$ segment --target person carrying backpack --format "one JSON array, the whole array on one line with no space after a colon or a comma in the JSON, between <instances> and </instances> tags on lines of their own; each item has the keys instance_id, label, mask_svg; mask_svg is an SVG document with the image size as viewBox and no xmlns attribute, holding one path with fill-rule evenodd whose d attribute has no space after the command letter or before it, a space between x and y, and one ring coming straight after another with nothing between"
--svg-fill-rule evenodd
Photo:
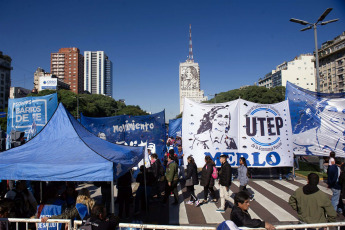
<instances>
[{"instance_id":1,"label":"person carrying backpack","mask_svg":"<svg viewBox=\"0 0 345 230\"><path fill-rule=\"evenodd\" d=\"M213 167L215 167L215 163L213 161L210 156L205 156L205 164L203 168L202 167L201 176L200 185L204 187L204 200L199 204L204 204L208 202L208 199L207 201L209 190L212 199L211 202L215 202L216 203L218 201L215 196L215 192L213 188L214 184L214 180L215 180L212 175L213 173Z\"/></svg>"}]
</instances>

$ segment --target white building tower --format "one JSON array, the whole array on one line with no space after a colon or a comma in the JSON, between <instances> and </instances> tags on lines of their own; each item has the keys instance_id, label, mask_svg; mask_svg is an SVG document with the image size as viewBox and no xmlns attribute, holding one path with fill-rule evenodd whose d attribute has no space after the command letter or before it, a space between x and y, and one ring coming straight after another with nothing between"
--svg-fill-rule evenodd
<instances>
[{"instance_id":1,"label":"white building tower","mask_svg":"<svg viewBox=\"0 0 345 230\"><path fill-rule=\"evenodd\" d=\"M185 97L197 102L201 102L207 100L207 97L204 96L204 92L200 89L200 71L199 64L194 62L193 56L192 45L191 29L191 25L190 24L189 33L189 56L185 63L180 63L179 68L179 75L180 97L180 112L183 112L184 100Z\"/></svg>"},{"instance_id":2,"label":"white building tower","mask_svg":"<svg viewBox=\"0 0 345 230\"><path fill-rule=\"evenodd\" d=\"M84 90L89 92L92 94L101 94L109 96L112 96L112 62L108 58L104 52L105 51L84 51Z\"/></svg>"}]
</instances>

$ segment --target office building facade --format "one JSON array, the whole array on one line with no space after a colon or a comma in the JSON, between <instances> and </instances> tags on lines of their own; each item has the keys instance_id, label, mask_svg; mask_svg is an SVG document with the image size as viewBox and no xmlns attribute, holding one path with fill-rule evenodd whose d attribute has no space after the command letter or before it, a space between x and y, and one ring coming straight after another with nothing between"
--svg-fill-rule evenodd
<instances>
[{"instance_id":1,"label":"office building facade","mask_svg":"<svg viewBox=\"0 0 345 230\"><path fill-rule=\"evenodd\" d=\"M3 54L0 50L0 109L4 110L7 106L8 108L8 100L10 92L11 82L11 71L13 68L12 69L11 64L12 60L11 57L7 55L3 55Z\"/></svg>"},{"instance_id":2,"label":"office building facade","mask_svg":"<svg viewBox=\"0 0 345 230\"><path fill-rule=\"evenodd\" d=\"M308 90L315 91L316 87L315 78L315 59L314 55L310 54L301 54L301 55L288 62L284 62L276 67L276 69L266 74L264 78L260 78L258 82L258 86L263 86L267 88L270 88L278 86L286 86L286 82L288 81L301 87Z\"/></svg>"},{"instance_id":3,"label":"office building facade","mask_svg":"<svg viewBox=\"0 0 345 230\"><path fill-rule=\"evenodd\" d=\"M332 40L326 42L322 44L321 49L319 49L319 61L320 83L320 92L329 93L341 93L345 92L345 83L344 79L345 75L345 32L344 32Z\"/></svg>"},{"instance_id":4,"label":"office building facade","mask_svg":"<svg viewBox=\"0 0 345 230\"><path fill-rule=\"evenodd\" d=\"M113 87L112 80L113 76L112 71L112 62L108 58L104 51L84 51L84 90L89 92L92 94L101 94L112 97L113 93L112 92L112 85Z\"/></svg>"}]
</instances>

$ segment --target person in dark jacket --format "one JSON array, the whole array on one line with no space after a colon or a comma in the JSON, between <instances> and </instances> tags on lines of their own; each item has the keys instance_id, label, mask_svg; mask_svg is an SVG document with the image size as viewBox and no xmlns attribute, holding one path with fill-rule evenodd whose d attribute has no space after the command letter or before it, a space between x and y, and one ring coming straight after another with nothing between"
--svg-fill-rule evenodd
<instances>
[{"instance_id":1,"label":"person in dark jacket","mask_svg":"<svg viewBox=\"0 0 345 230\"><path fill-rule=\"evenodd\" d=\"M195 206L197 206L199 205L199 201L195 194L194 189L194 185L198 185L199 184L197 172L197 167L195 163L194 159L192 156L188 156L187 161L188 161L187 170L186 182L191 179L193 184L189 185L186 184L188 194L190 194L190 200L185 203L191 205L195 204Z\"/></svg>"},{"instance_id":2,"label":"person in dark jacket","mask_svg":"<svg viewBox=\"0 0 345 230\"><path fill-rule=\"evenodd\" d=\"M131 186L132 180L132 176L130 171L128 171L122 176L118 178L117 182L118 194L117 198L119 202L119 213L118 211L119 218L123 218L123 209L125 209L125 214L124 218L127 219L130 217L129 215L132 192L132 188Z\"/></svg>"},{"instance_id":3,"label":"person in dark jacket","mask_svg":"<svg viewBox=\"0 0 345 230\"><path fill-rule=\"evenodd\" d=\"M212 202L217 202L217 200L215 196L215 192L213 188L214 184L214 178L212 177L213 167L215 164L211 158L210 156L205 156L205 164L203 168L202 169L201 176L200 185L204 187L204 200L199 204L204 204L208 202L207 200L209 191L212 199Z\"/></svg>"},{"instance_id":4,"label":"person in dark jacket","mask_svg":"<svg viewBox=\"0 0 345 230\"><path fill-rule=\"evenodd\" d=\"M341 209L344 214L344 206L343 199L345 199L345 163L343 163L340 168L341 170L341 172L339 176L339 183L341 187L341 193L339 201L338 210L339 212L339 208Z\"/></svg>"},{"instance_id":5,"label":"person in dark jacket","mask_svg":"<svg viewBox=\"0 0 345 230\"><path fill-rule=\"evenodd\" d=\"M338 178L340 173L340 170L337 164L334 164L329 166L327 174L328 176L327 182L328 186L332 191L333 195L332 193L331 201L335 211L337 211L337 207L339 203L340 196L341 190L341 186L340 186ZM337 163L339 162L335 162Z\"/></svg>"},{"instance_id":6,"label":"person in dark jacket","mask_svg":"<svg viewBox=\"0 0 345 230\"><path fill-rule=\"evenodd\" d=\"M259 220L260 219L252 219L248 211L250 204L249 194L244 191L239 191L235 196L234 200L235 204L231 212L230 216L230 220L234 222L238 227L259 228L265 228L268 230L272 230L276 228L271 224L267 222Z\"/></svg>"},{"instance_id":7,"label":"person in dark jacket","mask_svg":"<svg viewBox=\"0 0 345 230\"><path fill-rule=\"evenodd\" d=\"M150 155L151 161L151 167L149 168L149 172L151 172L154 178L154 180L152 184L152 196L153 196L157 195L157 199L161 197L161 189L159 189L163 186L160 186L162 181L162 176L164 176L164 169L159 159L157 154L154 153Z\"/></svg>"},{"instance_id":8,"label":"person in dark jacket","mask_svg":"<svg viewBox=\"0 0 345 230\"><path fill-rule=\"evenodd\" d=\"M230 196L229 192L231 183L232 171L231 167L227 160L228 156L228 155L223 154L220 156L221 168L219 172L220 198L221 204L220 208L215 211L223 213L225 212L225 200L228 200L230 203Z\"/></svg>"},{"instance_id":9,"label":"person in dark jacket","mask_svg":"<svg viewBox=\"0 0 345 230\"><path fill-rule=\"evenodd\" d=\"M88 220L92 227L92 230L112 230L116 228L118 226L119 222L119 218L115 216L113 216L109 218L107 218L106 214L106 210L104 206L102 205L95 205L92 209L91 213L91 217L87 218L86 217L83 221L84 225ZM82 225L79 229L85 229Z\"/></svg>"},{"instance_id":10,"label":"person in dark jacket","mask_svg":"<svg viewBox=\"0 0 345 230\"><path fill-rule=\"evenodd\" d=\"M145 210L148 204L149 197L151 196L152 185L154 180L153 174L142 165L141 167L140 165L140 172L136 178L136 182L140 184L136 192L135 201L135 210L134 214L136 215L140 214L139 208L139 204L141 200L141 210Z\"/></svg>"},{"instance_id":11,"label":"person in dark jacket","mask_svg":"<svg viewBox=\"0 0 345 230\"><path fill-rule=\"evenodd\" d=\"M8 218L9 216L9 211L8 207L4 205L4 201L3 203L1 199L0 201L0 218ZM7 230L11 229L11 226L9 222L7 221L0 221L0 230Z\"/></svg>"}]
</instances>

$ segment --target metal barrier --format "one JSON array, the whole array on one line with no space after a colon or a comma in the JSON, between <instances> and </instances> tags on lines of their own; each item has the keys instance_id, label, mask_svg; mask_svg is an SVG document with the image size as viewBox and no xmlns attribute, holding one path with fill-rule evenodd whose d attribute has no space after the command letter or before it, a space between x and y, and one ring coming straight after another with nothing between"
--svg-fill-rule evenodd
<instances>
[{"instance_id":1,"label":"metal barrier","mask_svg":"<svg viewBox=\"0 0 345 230\"><path fill-rule=\"evenodd\" d=\"M167 229L165 230L176 229L182 229L207 230L216 230L216 227L209 227L193 226L189 226L183 225L185 226L171 225L160 225L144 224L124 223L120 223L119 225L119 229L128 228L135 228L143 230L145 229L160 230ZM345 222L334 222L332 223L308 224L304 224L284 225L278 225L274 227L278 230L293 229L311 229L309 228L320 229L325 228L328 230L331 228L335 229L335 227L339 230L340 230L340 226L345 226ZM77 230L77 226L80 226L82 223L82 221L74 221L74 230ZM240 229L244 229L267 230L264 228L254 228L240 227Z\"/></svg>"},{"instance_id":2,"label":"metal barrier","mask_svg":"<svg viewBox=\"0 0 345 230\"><path fill-rule=\"evenodd\" d=\"M8 222L12 223L16 223L16 230L20 229L19 228L19 223L26 223L26 230L28 230L28 224L31 223L42 223L41 220L42 219L35 219L17 218L0 218L0 221ZM70 219L48 219L46 223L54 223L65 224L68 226L68 230L72 230L71 221ZM49 225L47 225L47 230L49 229Z\"/></svg>"},{"instance_id":3,"label":"metal barrier","mask_svg":"<svg viewBox=\"0 0 345 230\"><path fill-rule=\"evenodd\" d=\"M144 224L125 223L121 223L119 224L119 228L120 230L123 228L129 228L148 229L156 230L169 229L181 229L205 230L216 230L216 227L210 227L192 226L185 226L167 225L162 225ZM79 220L75 220L74 223L74 230L77 230L78 228L82 223L83 222Z\"/></svg>"},{"instance_id":4,"label":"metal barrier","mask_svg":"<svg viewBox=\"0 0 345 230\"><path fill-rule=\"evenodd\" d=\"M189 230L187 229L200 230L216 230L216 227L189 226L167 225L140 224L128 223L119 223L119 229L126 228L149 229L156 230L160 230L167 229L165 230L176 229L184 229ZM310 228L319 229L325 228L328 230L331 228L335 227L340 230L340 226L345 226L345 222L335 222L331 223L309 224L282 225L278 225L274 227L278 230L291 229L306 229ZM41 219L32 219L10 218L0 218L0 221L3 221L12 223L16 223L16 229L18 229L18 223L26 223L26 229L28 229L28 223L41 223ZM68 230L72 230L71 220L67 219L48 219L46 223L54 223L67 224ZM74 220L74 230L77 230L82 223L83 222L79 220ZM241 227L241 229L246 229L265 230L265 228L251 228ZM47 225L47 230L49 227Z\"/></svg>"},{"instance_id":5,"label":"metal barrier","mask_svg":"<svg viewBox=\"0 0 345 230\"><path fill-rule=\"evenodd\" d=\"M322 229L326 228L328 230L331 228L333 229L336 228L339 230L341 226L345 226L345 222L331 222L333 223L328 223L310 224L303 224L285 225L278 225L274 227L278 230L293 229ZM241 229L245 229L266 230L265 228L251 228L241 227Z\"/></svg>"}]
</instances>

